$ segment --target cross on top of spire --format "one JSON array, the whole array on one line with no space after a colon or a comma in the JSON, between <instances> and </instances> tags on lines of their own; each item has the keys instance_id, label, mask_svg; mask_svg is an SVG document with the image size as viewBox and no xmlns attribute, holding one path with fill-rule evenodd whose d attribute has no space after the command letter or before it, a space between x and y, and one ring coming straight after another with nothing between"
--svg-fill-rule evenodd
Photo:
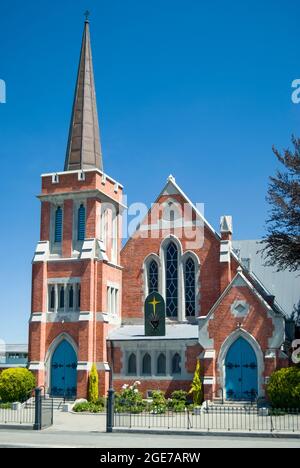
<instances>
[{"instance_id":1,"label":"cross on top of spire","mask_svg":"<svg viewBox=\"0 0 300 468\"><path fill-rule=\"evenodd\" d=\"M89 22L90 11L86 10L84 14L85 18L85 22Z\"/></svg>"}]
</instances>

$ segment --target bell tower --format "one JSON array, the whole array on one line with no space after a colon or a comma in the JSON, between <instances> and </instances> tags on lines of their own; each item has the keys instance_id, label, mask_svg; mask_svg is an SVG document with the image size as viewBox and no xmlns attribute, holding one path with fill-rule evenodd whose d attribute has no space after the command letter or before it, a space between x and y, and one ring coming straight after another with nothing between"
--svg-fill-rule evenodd
<instances>
[{"instance_id":1,"label":"bell tower","mask_svg":"<svg viewBox=\"0 0 300 468\"><path fill-rule=\"evenodd\" d=\"M120 266L122 194L122 185L104 173L98 119L91 47L89 21L86 17L84 28L65 160L64 171L43 174L41 192L38 197L41 203L41 221L40 238L36 248L32 264L32 302L29 326L29 369L36 373L37 385L44 385L46 392L54 396L69 397L86 397L89 373L94 362L99 373L99 395L105 394L107 388L109 367L106 344L106 338L109 330L121 324L122 270Z\"/></svg>"}]
</instances>

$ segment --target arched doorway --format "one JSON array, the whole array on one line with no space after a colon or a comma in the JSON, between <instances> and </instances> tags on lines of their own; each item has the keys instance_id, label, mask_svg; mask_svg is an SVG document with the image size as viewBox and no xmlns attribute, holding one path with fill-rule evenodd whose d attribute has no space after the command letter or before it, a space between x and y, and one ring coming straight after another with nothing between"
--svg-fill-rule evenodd
<instances>
[{"instance_id":1,"label":"arched doorway","mask_svg":"<svg viewBox=\"0 0 300 468\"><path fill-rule=\"evenodd\" d=\"M230 347L227 353L225 361L225 383L226 399L231 400L254 400L258 393L258 381L257 360L256 355L252 347L248 341L241 337L239 337Z\"/></svg>"},{"instance_id":2,"label":"arched doorway","mask_svg":"<svg viewBox=\"0 0 300 468\"><path fill-rule=\"evenodd\" d=\"M71 398L76 396L77 386L77 357L74 349L70 343L66 340L64 340L59 343L52 356L51 363L51 395L55 397L67 397Z\"/></svg>"}]
</instances>

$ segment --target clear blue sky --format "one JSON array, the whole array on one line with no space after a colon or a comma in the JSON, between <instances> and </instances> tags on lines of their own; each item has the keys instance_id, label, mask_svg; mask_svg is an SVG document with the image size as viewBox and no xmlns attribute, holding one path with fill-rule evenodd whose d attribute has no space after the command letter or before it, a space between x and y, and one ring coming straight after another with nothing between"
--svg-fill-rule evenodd
<instances>
[{"instance_id":1,"label":"clear blue sky","mask_svg":"<svg viewBox=\"0 0 300 468\"><path fill-rule=\"evenodd\" d=\"M39 234L39 202L35 197L40 191L40 173L62 170L83 25L83 12L88 8L91 12L91 32L105 171L124 184L129 203L135 201L151 203L171 173L194 202L204 202L206 218L217 228L221 214L233 214L235 239L258 238L263 234L267 208L265 200L268 176L275 171L277 164L271 150L272 143L281 148L289 145L291 133L300 134L300 106L291 102L291 81L300 77L299 30L300 2L295 0L227 0L208 1L194 0L48 0L40 1L2 0L0 7L0 77L7 83L7 104L0 104L1 199L0 336L10 342L26 342L30 306L31 260Z\"/></svg>"}]
</instances>

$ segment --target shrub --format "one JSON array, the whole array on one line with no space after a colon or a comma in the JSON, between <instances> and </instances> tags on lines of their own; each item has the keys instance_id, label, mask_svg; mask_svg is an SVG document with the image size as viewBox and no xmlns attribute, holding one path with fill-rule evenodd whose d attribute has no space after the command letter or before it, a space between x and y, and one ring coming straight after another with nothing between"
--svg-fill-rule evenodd
<instances>
[{"instance_id":1,"label":"shrub","mask_svg":"<svg viewBox=\"0 0 300 468\"><path fill-rule=\"evenodd\" d=\"M185 410L187 403L187 392L183 390L175 390L171 395L171 399L168 400L168 405L170 409L171 409L175 412L180 412L185 411Z\"/></svg>"},{"instance_id":2,"label":"shrub","mask_svg":"<svg viewBox=\"0 0 300 468\"><path fill-rule=\"evenodd\" d=\"M271 376L269 382L267 386L267 393L273 407L278 408L287 409L300 408L300 369L296 367L291 367L289 368L284 368L274 372Z\"/></svg>"},{"instance_id":3,"label":"shrub","mask_svg":"<svg viewBox=\"0 0 300 468\"><path fill-rule=\"evenodd\" d=\"M28 370L24 368L11 368L3 371L0 375L0 399L4 402L15 402L17 401L22 402L30 397L31 393L35 386L35 379L32 373Z\"/></svg>"},{"instance_id":4,"label":"shrub","mask_svg":"<svg viewBox=\"0 0 300 468\"><path fill-rule=\"evenodd\" d=\"M92 403L96 403L98 400L98 374L95 363L94 365L93 363L89 377L88 397L88 401Z\"/></svg>"},{"instance_id":5,"label":"shrub","mask_svg":"<svg viewBox=\"0 0 300 468\"><path fill-rule=\"evenodd\" d=\"M152 398L151 396L152 402L150 403L149 410L152 412L156 414L160 414L165 413L167 408L167 404L164 393L159 390L157 390L152 392Z\"/></svg>"},{"instance_id":6,"label":"shrub","mask_svg":"<svg viewBox=\"0 0 300 468\"><path fill-rule=\"evenodd\" d=\"M12 408L12 404L10 403L0 403L0 409L10 409Z\"/></svg>"},{"instance_id":7,"label":"shrub","mask_svg":"<svg viewBox=\"0 0 300 468\"><path fill-rule=\"evenodd\" d=\"M200 361L198 358L195 371L191 387L188 393L193 395L193 399L194 405L201 405L201 404L203 400L203 394L202 383L200 375Z\"/></svg>"},{"instance_id":8,"label":"shrub","mask_svg":"<svg viewBox=\"0 0 300 468\"><path fill-rule=\"evenodd\" d=\"M84 402L75 404L73 408L73 411L76 412L88 412L95 413L102 412L104 408L103 402L100 400L99 399L96 403L88 402Z\"/></svg>"},{"instance_id":9,"label":"shrub","mask_svg":"<svg viewBox=\"0 0 300 468\"><path fill-rule=\"evenodd\" d=\"M142 412L145 408L145 404L143 400L142 396L137 387L141 384L138 380L130 386L126 384L122 386L122 391L115 394L115 408L116 412L122 413L127 412L138 413Z\"/></svg>"}]
</instances>

